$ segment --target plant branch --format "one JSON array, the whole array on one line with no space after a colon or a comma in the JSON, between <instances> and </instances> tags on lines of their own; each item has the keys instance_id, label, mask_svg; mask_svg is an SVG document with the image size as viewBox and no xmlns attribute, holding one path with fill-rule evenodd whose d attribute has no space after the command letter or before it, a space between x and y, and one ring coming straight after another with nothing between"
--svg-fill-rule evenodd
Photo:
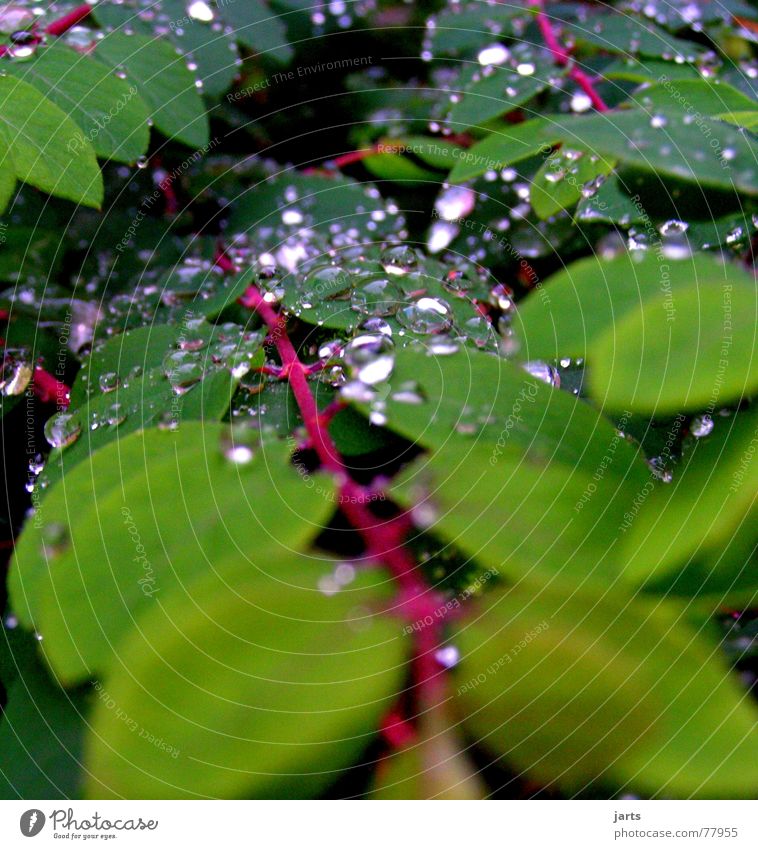
<instances>
[{"instance_id":1,"label":"plant branch","mask_svg":"<svg viewBox=\"0 0 758 849\"><path fill-rule=\"evenodd\" d=\"M74 8L71 12L52 22L46 27L45 32L50 35L58 37L88 17L92 9L87 3Z\"/></svg>"},{"instance_id":2,"label":"plant branch","mask_svg":"<svg viewBox=\"0 0 758 849\"><path fill-rule=\"evenodd\" d=\"M334 475L339 489L341 509L365 543L367 559L383 562L390 570L398 587L400 604L410 619L423 619L431 615L435 624L416 632L413 663L414 689L418 711L423 712L433 708L443 700L445 691L444 673L434 656L441 643L440 623L435 614L440 601L423 579L414 558L404 544L410 523L407 513L388 519L378 519L367 506L375 496L352 479L328 431L327 423L319 411L307 379L310 367L302 363L288 335L285 318L268 303L256 286L250 286L239 300L242 305L256 312L268 327L270 340L276 347L293 394L304 422L311 446L315 450L324 469Z\"/></svg>"},{"instance_id":3,"label":"plant branch","mask_svg":"<svg viewBox=\"0 0 758 849\"><path fill-rule=\"evenodd\" d=\"M44 403L50 403L55 402L59 408L63 409L68 407L70 402L70 388L64 383L60 381L51 374L41 367L37 366L34 371L32 386L35 395Z\"/></svg>"},{"instance_id":4,"label":"plant branch","mask_svg":"<svg viewBox=\"0 0 758 849\"><path fill-rule=\"evenodd\" d=\"M596 109L601 112L608 111L609 107L596 90L590 77L573 62L570 52L559 40L549 16L545 13L543 0L530 0L530 5L536 9L536 17L539 28L546 45L558 65L564 67L569 66L568 74L587 95Z\"/></svg>"}]
</instances>

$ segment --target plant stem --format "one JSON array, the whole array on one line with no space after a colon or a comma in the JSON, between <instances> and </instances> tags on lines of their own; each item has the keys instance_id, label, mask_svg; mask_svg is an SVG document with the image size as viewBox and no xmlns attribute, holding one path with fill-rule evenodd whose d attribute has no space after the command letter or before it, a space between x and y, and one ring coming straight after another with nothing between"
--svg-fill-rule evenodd
<instances>
[{"instance_id":1,"label":"plant stem","mask_svg":"<svg viewBox=\"0 0 758 849\"><path fill-rule=\"evenodd\" d=\"M55 402L59 408L64 409L68 407L70 402L70 387L39 366L37 366L34 371L32 386L35 395L44 403Z\"/></svg>"},{"instance_id":2,"label":"plant stem","mask_svg":"<svg viewBox=\"0 0 758 849\"><path fill-rule=\"evenodd\" d=\"M46 27L45 32L50 35L58 37L88 17L92 8L89 4L84 4L74 8L71 12L52 22Z\"/></svg>"},{"instance_id":3,"label":"plant stem","mask_svg":"<svg viewBox=\"0 0 758 849\"><path fill-rule=\"evenodd\" d=\"M441 603L437 595L425 582L412 555L403 544L410 525L409 515L404 514L388 519L378 519L367 506L376 495L353 481L325 425L328 420L319 411L307 379L310 368L301 361L287 333L286 320L265 299L256 286L250 286L239 300L242 305L255 311L268 327L270 340L275 345L301 415L312 447L316 452L323 467L335 477L339 490L341 509L364 541L367 559L383 562L390 569L399 591L399 604L410 619L424 620L431 615L433 623L415 633L413 680L417 709L422 712L432 709L445 698L444 673L434 656L441 643L441 618L435 615Z\"/></svg>"},{"instance_id":4,"label":"plant stem","mask_svg":"<svg viewBox=\"0 0 758 849\"><path fill-rule=\"evenodd\" d=\"M609 108L597 91L590 77L574 63L568 50L559 40L549 16L545 13L543 0L530 0L530 5L537 9L536 17L539 28L546 45L552 54L557 65L564 67L570 65L568 73L569 77L574 80L587 95L595 108L601 112L608 111Z\"/></svg>"}]
</instances>

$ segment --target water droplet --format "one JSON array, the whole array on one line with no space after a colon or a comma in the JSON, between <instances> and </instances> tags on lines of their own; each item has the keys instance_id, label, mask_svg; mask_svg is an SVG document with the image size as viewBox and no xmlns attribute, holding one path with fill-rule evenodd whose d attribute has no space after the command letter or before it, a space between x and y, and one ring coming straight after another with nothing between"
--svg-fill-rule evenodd
<instances>
[{"instance_id":1,"label":"water droplet","mask_svg":"<svg viewBox=\"0 0 758 849\"><path fill-rule=\"evenodd\" d=\"M121 382L118 374L114 372L105 372L100 375L98 382L100 389L103 393L108 393L113 391L119 387Z\"/></svg>"},{"instance_id":2,"label":"water droplet","mask_svg":"<svg viewBox=\"0 0 758 849\"><path fill-rule=\"evenodd\" d=\"M441 218L445 221L451 222L466 217L474 209L476 201L476 193L471 189L464 186L450 186L443 189L435 201L435 208Z\"/></svg>"},{"instance_id":3,"label":"water droplet","mask_svg":"<svg viewBox=\"0 0 758 849\"><path fill-rule=\"evenodd\" d=\"M258 432L252 428L244 425L238 425L232 427L221 435L221 450L224 457L230 462L236 465L247 465L254 459L256 450L259 444Z\"/></svg>"},{"instance_id":4,"label":"water droplet","mask_svg":"<svg viewBox=\"0 0 758 849\"><path fill-rule=\"evenodd\" d=\"M202 0L193 0L187 7L187 13L191 19L203 22L209 22L213 21L214 17L213 11L207 3Z\"/></svg>"},{"instance_id":5,"label":"water droplet","mask_svg":"<svg viewBox=\"0 0 758 849\"><path fill-rule=\"evenodd\" d=\"M41 547L43 556L47 558L61 555L67 550L70 545L70 536L67 528L63 523L57 522L52 522L43 527L40 534L42 543Z\"/></svg>"},{"instance_id":6,"label":"water droplet","mask_svg":"<svg viewBox=\"0 0 758 849\"><path fill-rule=\"evenodd\" d=\"M460 654L458 648L452 645L448 645L437 650L434 656L436 661L445 668L451 668L457 665L460 659Z\"/></svg>"},{"instance_id":7,"label":"water droplet","mask_svg":"<svg viewBox=\"0 0 758 849\"><path fill-rule=\"evenodd\" d=\"M28 349L20 348L16 349L6 349L2 364L0 368L0 392L6 396L15 396L23 394L30 383L34 373L34 367Z\"/></svg>"},{"instance_id":8,"label":"water droplet","mask_svg":"<svg viewBox=\"0 0 758 849\"><path fill-rule=\"evenodd\" d=\"M352 377L359 382L366 385L372 385L386 380L391 373L394 366L394 346L391 339L385 335L364 334L353 338L348 343L345 349L344 359Z\"/></svg>"},{"instance_id":9,"label":"water droplet","mask_svg":"<svg viewBox=\"0 0 758 849\"><path fill-rule=\"evenodd\" d=\"M449 329L452 325L452 312L450 306L442 299L423 296L397 312L397 318L401 325L415 333L424 334L440 333Z\"/></svg>"},{"instance_id":10,"label":"water droplet","mask_svg":"<svg viewBox=\"0 0 758 849\"><path fill-rule=\"evenodd\" d=\"M399 384L391 394L391 399L399 403L418 405L424 403L425 399L423 392L419 384L415 381L406 381Z\"/></svg>"},{"instance_id":11,"label":"water droplet","mask_svg":"<svg viewBox=\"0 0 758 849\"><path fill-rule=\"evenodd\" d=\"M397 309L402 299L402 293L399 289L390 279L381 278L372 281L353 291L351 298L351 305L353 309L361 314L380 317L392 315Z\"/></svg>"},{"instance_id":12,"label":"water droplet","mask_svg":"<svg viewBox=\"0 0 758 849\"><path fill-rule=\"evenodd\" d=\"M592 106L592 101L590 97L583 92L577 92L572 97L570 103L571 112L582 113L588 111Z\"/></svg>"},{"instance_id":13,"label":"water droplet","mask_svg":"<svg viewBox=\"0 0 758 849\"><path fill-rule=\"evenodd\" d=\"M183 394L202 379L204 375L204 370L202 361L194 352L176 351L169 354L164 360L163 365L164 373L176 394Z\"/></svg>"},{"instance_id":14,"label":"water droplet","mask_svg":"<svg viewBox=\"0 0 758 849\"><path fill-rule=\"evenodd\" d=\"M120 425L127 417L127 409L125 405L121 403L114 403L108 407L105 418L109 425L114 427Z\"/></svg>"},{"instance_id":15,"label":"water droplet","mask_svg":"<svg viewBox=\"0 0 758 849\"><path fill-rule=\"evenodd\" d=\"M380 262L386 273L397 275L404 275L415 269L418 264L418 257L414 249L409 246L403 245L399 245L384 250L381 255Z\"/></svg>"},{"instance_id":16,"label":"water droplet","mask_svg":"<svg viewBox=\"0 0 758 849\"><path fill-rule=\"evenodd\" d=\"M676 235L674 234L684 233L688 228L688 223L677 219L672 219L667 221L660 226L659 231L663 236Z\"/></svg>"},{"instance_id":17,"label":"water droplet","mask_svg":"<svg viewBox=\"0 0 758 849\"><path fill-rule=\"evenodd\" d=\"M373 317L366 320L359 325L359 330L371 333L377 333L391 337L393 336L392 327L385 320L379 317Z\"/></svg>"},{"instance_id":18,"label":"water droplet","mask_svg":"<svg viewBox=\"0 0 758 849\"><path fill-rule=\"evenodd\" d=\"M693 436L698 439L706 437L713 431L714 425L713 419L708 415L703 415L693 418L690 424L690 431Z\"/></svg>"},{"instance_id":19,"label":"water droplet","mask_svg":"<svg viewBox=\"0 0 758 849\"><path fill-rule=\"evenodd\" d=\"M60 412L55 415L46 422L44 429L44 435L49 444L54 448L63 448L73 443L80 436L82 428L81 419L78 413L74 412Z\"/></svg>"},{"instance_id":20,"label":"water droplet","mask_svg":"<svg viewBox=\"0 0 758 849\"><path fill-rule=\"evenodd\" d=\"M479 62L482 66L495 65L500 65L506 61L510 55L509 51L503 44L494 44L482 49L477 56Z\"/></svg>"},{"instance_id":21,"label":"water droplet","mask_svg":"<svg viewBox=\"0 0 758 849\"><path fill-rule=\"evenodd\" d=\"M541 361L531 361L523 364L524 370L541 381L558 389L561 383L560 375L557 369L550 365Z\"/></svg>"},{"instance_id":22,"label":"water droplet","mask_svg":"<svg viewBox=\"0 0 758 849\"><path fill-rule=\"evenodd\" d=\"M161 413L158 419L157 424L158 429L166 431L176 431L179 427L179 421L178 414L170 409Z\"/></svg>"}]
</instances>

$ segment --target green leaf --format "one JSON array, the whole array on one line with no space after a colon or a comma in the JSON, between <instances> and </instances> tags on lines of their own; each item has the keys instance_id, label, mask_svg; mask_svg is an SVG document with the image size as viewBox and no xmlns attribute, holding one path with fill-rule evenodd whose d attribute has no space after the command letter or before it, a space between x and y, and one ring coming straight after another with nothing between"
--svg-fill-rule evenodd
<instances>
[{"instance_id":1,"label":"green leaf","mask_svg":"<svg viewBox=\"0 0 758 849\"><path fill-rule=\"evenodd\" d=\"M265 560L270 572L264 575L249 567L229 572L227 585L208 573L150 610L118 650L125 671L117 670L103 682L87 744L88 790L89 797L192 798L272 798L313 796L337 777L337 771L349 765L374 736L380 719L404 685L407 642L398 623L375 612L387 575L366 573L353 585L327 597L317 587L330 566L303 563L300 555L283 552L276 560ZM133 732L111 705L118 705L145 734Z\"/></svg>"},{"instance_id":2,"label":"green leaf","mask_svg":"<svg viewBox=\"0 0 758 849\"><path fill-rule=\"evenodd\" d=\"M659 116L639 108L560 120L564 143L572 146L578 145L596 154L655 173L695 183L701 186L754 195L758 194L755 165L758 146L753 138L728 125L704 116L698 117L678 105L666 107Z\"/></svg>"},{"instance_id":3,"label":"green leaf","mask_svg":"<svg viewBox=\"0 0 758 849\"><path fill-rule=\"evenodd\" d=\"M755 162L758 146L753 138L737 129L714 119L696 115L678 106L668 106L664 114L654 115L643 109L629 109L585 116L555 119L541 118L497 131L467 151L451 172L450 179L458 183L479 175L488 170L498 170L532 155L559 142L646 171L712 188L753 195L758 194L758 184L755 179Z\"/></svg>"},{"instance_id":4,"label":"green leaf","mask_svg":"<svg viewBox=\"0 0 758 849\"><path fill-rule=\"evenodd\" d=\"M8 73L31 84L66 113L81 128L80 139L90 141L98 157L132 164L146 152L149 142L148 113L135 88L113 74L111 69L89 56L83 56L69 48L55 44L38 51L32 61L8 65Z\"/></svg>"},{"instance_id":5,"label":"green leaf","mask_svg":"<svg viewBox=\"0 0 758 849\"><path fill-rule=\"evenodd\" d=\"M111 337L104 344L98 341L92 354L80 370L72 387L68 412L78 414L83 432L74 443L52 451L41 480L46 487L56 481L95 451L138 430L153 426L178 427L182 422L195 421L215 422L225 417L244 372L263 364L263 332L250 332L235 324L210 325L188 308L181 323L143 327ZM181 368L191 368L194 383L183 383ZM183 356L183 363L173 363L170 356Z\"/></svg>"},{"instance_id":6,"label":"green leaf","mask_svg":"<svg viewBox=\"0 0 758 849\"><path fill-rule=\"evenodd\" d=\"M494 65L483 68L477 67L472 71L464 70L461 79L452 85L455 90L453 105L446 118L448 124L458 133L472 127L480 127L486 123L525 104L560 78L560 72L555 72L556 79L548 78L542 73L526 75L517 71L515 65L520 64L535 66L538 61L531 50L520 51L510 58L508 65Z\"/></svg>"},{"instance_id":7,"label":"green leaf","mask_svg":"<svg viewBox=\"0 0 758 849\"><path fill-rule=\"evenodd\" d=\"M384 202L375 188L346 178L304 174L293 172L272 177L256 185L235 200L229 224L230 231L236 233L249 232L263 227L290 226L293 232L299 234L304 229L312 229L325 234L354 230L370 244L397 228L398 217L386 211Z\"/></svg>"},{"instance_id":8,"label":"green leaf","mask_svg":"<svg viewBox=\"0 0 758 849\"><path fill-rule=\"evenodd\" d=\"M0 132L5 138L7 154L10 158L17 178L50 194L99 209L103 198L103 183L93 147L86 139L81 143L79 128L60 108L42 95L34 86L10 76L2 76L0 80Z\"/></svg>"},{"instance_id":9,"label":"green leaf","mask_svg":"<svg viewBox=\"0 0 758 849\"><path fill-rule=\"evenodd\" d=\"M201 97L196 87L194 78L186 66L185 59L177 54L169 42L140 35L127 35L113 31L97 42L95 56L110 66L126 74L127 80L136 86L138 93L149 109L156 127L165 135L193 148L200 149L209 145L209 132L208 121Z\"/></svg>"},{"instance_id":10,"label":"green leaf","mask_svg":"<svg viewBox=\"0 0 758 849\"><path fill-rule=\"evenodd\" d=\"M561 129L557 127L546 118L536 118L520 124L505 126L470 148L461 152L450 174L450 181L458 183L463 182L492 170L497 171L544 151L549 152L553 144L561 139Z\"/></svg>"},{"instance_id":11,"label":"green leaf","mask_svg":"<svg viewBox=\"0 0 758 849\"><path fill-rule=\"evenodd\" d=\"M673 60L678 63L694 63L705 52L705 48L698 44L674 37L654 24L626 14L612 13L593 15L589 23L561 25L562 31L573 38L577 44L583 47L599 47L603 52L620 54L624 56L637 55Z\"/></svg>"},{"instance_id":12,"label":"green leaf","mask_svg":"<svg viewBox=\"0 0 758 849\"><path fill-rule=\"evenodd\" d=\"M88 679L113 663L118 642L150 607L165 603L195 576L209 570L222 583L227 570L241 563L252 572L269 570L272 564L306 542L334 508L331 484L312 478L309 486L289 462L288 452L283 444L257 449L255 459L238 464L226 458L234 435L227 426L183 422L177 431L155 430L137 432L102 449L70 471L46 496L38 521L27 522L16 550L10 581L14 610L24 623L44 634L48 660L59 679L67 684Z\"/></svg>"},{"instance_id":13,"label":"green leaf","mask_svg":"<svg viewBox=\"0 0 758 849\"><path fill-rule=\"evenodd\" d=\"M590 223L606 223L619 224L625 227L644 220L645 214L642 204L636 204L624 188L617 174L611 174L602 184L596 192L589 197L580 201L576 211L576 219L581 222Z\"/></svg>"},{"instance_id":14,"label":"green leaf","mask_svg":"<svg viewBox=\"0 0 758 849\"><path fill-rule=\"evenodd\" d=\"M197 67L197 73L203 83L203 89L208 96L215 97L222 95L230 86L238 74L239 54L232 34L217 21L202 21L192 17L188 13L189 7L185 0L161 0L162 13L172 22L169 35L171 40ZM232 8L236 4L232 3L227 8ZM246 5L249 0L245 0L242 5ZM217 10L211 10L217 15Z\"/></svg>"},{"instance_id":15,"label":"green leaf","mask_svg":"<svg viewBox=\"0 0 758 849\"><path fill-rule=\"evenodd\" d=\"M36 642L31 635L6 632L0 636L3 643L9 641L9 658L14 670L14 680L8 691L8 701L0 720L0 799L15 799L77 798L81 792L81 762L85 725L85 714L90 702L86 691L65 692L51 678L35 652Z\"/></svg>"},{"instance_id":16,"label":"green leaf","mask_svg":"<svg viewBox=\"0 0 758 849\"><path fill-rule=\"evenodd\" d=\"M743 528L755 540L749 517L755 506L755 493L758 488L758 466L753 459L758 430L758 408L753 408L725 419L716 417L712 434L699 440L680 468L675 471L673 483L652 493L633 520L625 542L626 575L632 582L643 583L652 590L680 595L711 595L719 605L741 601L749 606L758 591L758 577L753 566L746 568L744 560L719 562L719 554Z\"/></svg>"},{"instance_id":17,"label":"green leaf","mask_svg":"<svg viewBox=\"0 0 758 849\"><path fill-rule=\"evenodd\" d=\"M700 80L700 74L695 66L688 64L683 64L652 59L641 60L632 58L615 60L603 68L602 77L607 80L627 80L640 83L658 83L664 75L671 80Z\"/></svg>"},{"instance_id":18,"label":"green leaf","mask_svg":"<svg viewBox=\"0 0 758 849\"><path fill-rule=\"evenodd\" d=\"M474 614L455 624L453 638L462 655L454 673L457 685L458 710L470 735L510 764L546 786L557 785L568 792L578 791L594 781L613 782L621 791L663 797L754 797L758 789L758 712L717 655L717 645L688 626L682 609L661 600L630 599L604 587L594 592L572 587L541 588L524 581L514 588L484 596Z\"/></svg>"},{"instance_id":19,"label":"green leaf","mask_svg":"<svg viewBox=\"0 0 758 849\"><path fill-rule=\"evenodd\" d=\"M630 467L631 474L624 476L628 446L622 436L616 435L604 445L600 438L592 438L593 453L604 449L604 457L594 470L583 465L571 465L559 459L541 457L515 444L491 445L483 441L454 439L427 458L417 460L393 482L392 495L408 508L418 504L419 513L430 517L430 530L494 573L513 580L529 575L601 584L611 581L624 570L616 549L624 514L647 482L642 468ZM583 446L573 443L573 451L580 452Z\"/></svg>"},{"instance_id":20,"label":"green leaf","mask_svg":"<svg viewBox=\"0 0 758 849\"><path fill-rule=\"evenodd\" d=\"M0 163L0 214L4 212L11 199L14 195L16 187L16 181L15 172L12 163L8 157L4 157Z\"/></svg>"},{"instance_id":21,"label":"green leaf","mask_svg":"<svg viewBox=\"0 0 758 849\"><path fill-rule=\"evenodd\" d=\"M657 295L620 320L593 343L588 353L590 392L599 403L609 408L658 415L684 410L694 411L738 401L758 390L758 355L756 333L758 318L758 291L753 283L746 284L730 268L729 278L709 287L698 281L674 295Z\"/></svg>"},{"instance_id":22,"label":"green leaf","mask_svg":"<svg viewBox=\"0 0 758 849\"><path fill-rule=\"evenodd\" d=\"M717 290L728 277L744 288L751 284L749 276L736 265L725 265L716 258L699 255L680 260L671 260L651 252L629 252L608 260L595 256L579 260L551 276L519 305L513 323L520 346L520 356L527 360L569 357L587 358L601 336L630 315L640 315L643 305L661 296L670 306L669 313L676 309L678 295L692 288Z\"/></svg>"},{"instance_id":23,"label":"green leaf","mask_svg":"<svg viewBox=\"0 0 758 849\"><path fill-rule=\"evenodd\" d=\"M228 3L220 4L220 13L226 23L234 29L234 33L239 42L252 49L281 62L288 62L294 54L293 46L287 40L286 19L277 15L261 0L245 0L245 2Z\"/></svg>"},{"instance_id":24,"label":"green leaf","mask_svg":"<svg viewBox=\"0 0 758 849\"><path fill-rule=\"evenodd\" d=\"M634 447L618 437L613 424L584 402L568 393L553 389L524 370L502 359L468 351L446 356L433 356L411 349L397 352L387 389L381 393L380 409L389 428L415 443L434 450L454 442L461 452L483 444L496 460L501 450L512 447L541 461L557 460L593 472L604 462L610 444L615 446L613 466L620 476L641 485L647 481L648 474ZM371 402L358 405L368 416L372 408Z\"/></svg>"},{"instance_id":25,"label":"green leaf","mask_svg":"<svg viewBox=\"0 0 758 849\"><path fill-rule=\"evenodd\" d=\"M533 209L540 219L545 220L559 212L572 206L582 198L585 187L593 185L612 170L613 163L593 154L562 148L546 159L534 178L530 190L530 198Z\"/></svg>"},{"instance_id":26,"label":"green leaf","mask_svg":"<svg viewBox=\"0 0 758 849\"><path fill-rule=\"evenodd\" d=\"M448 171L456 158L463 150L460 145L440 138L430 138L422 136L411 136L401 139L383 142L382 146L385 151L392 152L395 147L399 153L408 152L413 154L430 167Z\"/></svg>"},{"instance_id":27,"label":"green leaf","mask_svg":"<svg viewBox=\"0 0 758 849\"><path fill-rule=\"evenodd\" d=\"M736 112L757 110L758 103L730 85L719 80L665 80L656 85L642 88L635 96L636 103L650 111L660 109L665 111L672 107L676 109L683 109L694 116L695 125L703 116L717 117L721 120L729 120L723 114L730 115Z\"/></svg>"},{"instance_id":28,"label":"green leaf","mask_svg":"<svg viewBox=\"0 0 758 849\"><path fill-rule=\"evenodd\" d=\"M364 166L368 169L375 178L403 183L412 182L419 182L423 183L438 182L439 175L434 172L420 166L403 156L389 153L378 153L367 157L363 161Z\"/></svg>"}]
</instances>

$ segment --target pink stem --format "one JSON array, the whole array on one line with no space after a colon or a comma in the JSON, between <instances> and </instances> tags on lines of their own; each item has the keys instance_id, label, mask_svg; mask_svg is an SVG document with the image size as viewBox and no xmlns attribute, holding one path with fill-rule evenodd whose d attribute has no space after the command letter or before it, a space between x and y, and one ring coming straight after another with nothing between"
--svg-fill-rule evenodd
<instances>
[{"instance_id":1,"label":"pink stem","mask_svg":"<svg viewBox=\"0 0 758 849\"><path fill-rule=\"evenodd\" d=\"M536 17L539 28L546 45L552 54L557 65L568 66L572 61L571 56L567 48L562 45L547 14L544 10L543 0L530 0L530 5L537 9ZM591 78L574 63L569 68L569 77L575 81L589 97L594 107L601 112L608 111L609 108L595 88Z\"/></svg>"},{"instance_id":2,"label":"pink stem","mask_svg":"<svg viewBox=\"0 0 758 849\"><path fill-rule=\"evenodd\" d=\"M46 27L45 32L50 35L58 37L88 17L91 11L92 7L86 3L73 9L71 12L52 22Z\"/></svg>"},{"instance_id":3,"label":"pink stem","mask_svg":"<svg viewBox=\"0 0 758 849\"><path fill-rule=\"evenodd\" d=\"M36 396L44 403L55 402L59 408L65 409L69 406L70 400L70 388L64 383L58 380L51 374L39 366L37 366L34 372L32 388Z\"/></svg>"},{"instance_id":4,"label":"pink stem","mask_svg":"<svg viewBox=\"0 0 758 849\"><path fill-rule=\"evenodd\" d=\"M377 519L366 504L375 496L350 478L347 468L335 446L309 387L307 376L310 367L302 363L287 333L286 321L264 298L256 286L250 286L239 300L242 305L257 312L269 329L269 337L276 347L311 443L323 467L334 475L340 491L340 506L350 522L363 538L368 559L384 562L392 573L398 587L402 606L411 619L423 619L432 615L435 624L416 633L414 652L414 687L419 711L431 709L444 698L444 675L434 656L441 642L438 617L434 616L439 601L420 575L414 559L403 543L410 524L406 514L385 521Z\"/></svg>"}]
</instances>

